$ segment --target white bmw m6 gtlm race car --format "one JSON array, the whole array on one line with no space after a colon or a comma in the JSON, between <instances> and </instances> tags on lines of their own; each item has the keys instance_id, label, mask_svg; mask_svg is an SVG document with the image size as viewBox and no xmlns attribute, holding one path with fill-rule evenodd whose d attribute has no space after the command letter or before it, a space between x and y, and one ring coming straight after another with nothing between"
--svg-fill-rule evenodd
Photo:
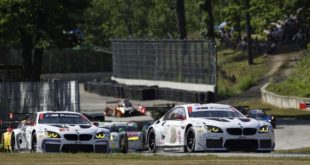
<instances>
[{"instance_id":1,"label":"white bmw m6 gtlm race car","mask_svg":"<svg viewBox=\"0 0 310 165\"><path fill-rule=\"evenodd\" d=\"M110 145L111 143L110 138L110 134L109 130L95 126L83 115L79 113L73 112L60 111L56 112L38 112L34 114L28 118L23 126L19 128L13 130L11 141L13 151L17 152L21 151L44 152L93 152L106 153L111 151Z\"/></svg>"},{"instance_id":2,"label":"white bmw m6 gtlm race car","mask_svg":"<svg viewBox=\"0 0 310 165\"><path fill-rule=\"evenodd\" d=\"M177 106L169 111L161 118L153 123L149 128L147 132L147 144L150 152L156 152L159 147L164 149L166 151L168 150L190 152L199 151L256 151L269 152L273 150L275 146L274 135L274 131L270 123L249 118L246 117L234 108L228 105L216 104L189 104Z\"/></svg>"}]
</instances>

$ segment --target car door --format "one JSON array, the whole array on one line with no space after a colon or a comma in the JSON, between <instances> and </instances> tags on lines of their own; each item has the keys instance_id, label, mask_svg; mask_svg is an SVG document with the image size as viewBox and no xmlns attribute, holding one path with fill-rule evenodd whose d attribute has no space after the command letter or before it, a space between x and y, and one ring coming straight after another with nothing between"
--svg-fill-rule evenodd
<instances>
[{"instance_id":1,"label":"car door","mask_svg":"<svg viewBox=\"0 0 310 165\"><path fill-rule=\"evenodd\" d=\"M15 136L17 144L17 148L22 151L27 149L27 145L28 147L26 139L25 132L26 124L25 126L26 120L23 121L20 121L22 122L18 125L17 129L20 131L16 131L16 135Z\"/></svg>"},{"instance_id":2,"label":"car door","mask_svg":"<svg viewBox=\"0 0 310 165\"><path fill-rule=\"evenodd\" d=\"M24 140L26 144L25 145L27 149L31 149L31 145L32 135L33 130L36 123L36 114L29 116L25 123L25 126L23 128L21 133L22 133L24 139L25 137L25 140Z\"/></svg>"},{"instance_id":3,"label":"car door","mask_svg":"<svg viewBox=\"0 0 310 165\"><path fill-rule=\"evenodd\" d=\"M164 144L167 146L174 146L183 145L183 140L184 132L186 124L186 116L185 109L182 107L175 107L177 108L172 109L171 113L168 114L165 119L165 123L163 123L163 128L165 137Z\"/></svg>"}]
</instances>

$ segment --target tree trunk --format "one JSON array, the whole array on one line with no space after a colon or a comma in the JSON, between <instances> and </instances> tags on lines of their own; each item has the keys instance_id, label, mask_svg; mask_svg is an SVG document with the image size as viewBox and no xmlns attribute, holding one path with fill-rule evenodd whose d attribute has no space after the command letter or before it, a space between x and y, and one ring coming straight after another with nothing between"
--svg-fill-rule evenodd
<instances>
[{"instance_id":1,"label":"tree trunk","mask_svg":"<svg viewBox=\"0 0 310 165\"><path fill-rule=\"evenodd\" d=\"M33 43L33 39L32 35L25 31L26 30L22 30L20 31L21 35L22 52L23 62L23 76L26 81L27 81L31 80L32 68L32 59Z\"/></svg>"},{"instance_id":2,"label":"tree trunk","mask_svg":"<svg viewBox=\"0 0 310 165\"><path fill-rule=\"evenodd\" d=\"M178 25L179 29L180 39L184 39L187 38L186 23L185 13L184 0L176 0L176 9L178 21Z\"/></svg>"},{"instance_id":3,"label":"tree trunk","mask_svg":"<svg viewBox=\"0 0 310 165\"><path fill-rule=\"evenodd\" d=\"M214 24L213 9L212 4L212 0L205 0L206 10L208 14L207 29L208 29L207 36L208 38L214 42L215 40Z\"/></svg>"},{"instance_id":4,"label":"tree trunk","mask_svg":"<svg viewBox=\"0 0 310 165\"><path fill-rule=\"evenodd\" d=\"M249 0L245 0L246 16L246 25L247 35L247 39L248 47L247 45L248 57L248 64L250 65L254 64L252 54L252 46L251 31L251 24L250 22L251 20L249 11L250 7Z\"/></svg>"},{"instance_id":5,"label":"tree trunk","mask_svg":"<svg viewBox=\"0 0 310 165\"><path fill-rule=\"evenodd\" d=\"M39 49L35 49L34 54L34 59L32 69L33 69L32 72L31 80L34 81L40 81L41 70L42 66L42 62L43 50L42 48L37 48Z\"/></svg>"},{"instance_id":6,"label":"tree trunk","mask_svg":"<svg viewBox=\"0 0 310 165\"><path fill-rule=\"evenodd\" d=\"M234 26L236 33L237 31L237 38L240 39L241 39L241 25L240 12L237 12L239 13L235 15L235 28ZM235 2L239 7L240 5L240 0L235 0Z\"/></svg>"}]
</instances>

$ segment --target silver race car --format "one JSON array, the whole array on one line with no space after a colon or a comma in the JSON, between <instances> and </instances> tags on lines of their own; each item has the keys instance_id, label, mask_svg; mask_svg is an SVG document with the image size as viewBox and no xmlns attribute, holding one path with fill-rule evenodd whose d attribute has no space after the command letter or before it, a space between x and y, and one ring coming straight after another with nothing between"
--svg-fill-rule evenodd
<instances>
[{"instance_id":1,"label":"silver race car","mask_svg":"<svg viewBox=\"0 0 310 165\"><path fill-rule=\"evenodd\" d=\"M111 134L112 148L115 151L119 151L125 153L129 152L127 151L129 150L133 150L137 151L146 149L144 143L144 137L142 132L137 130L137 126L135 123L121 122L99 122L99 127L105 128L109 129Z\"/></svg>"},{"instance_id":2,"label":"silver race car","mask_svg":"<svg viewBox=\"0 0 310 165\"><path fill-rule=\"evenodd\" d=\"M249 118L246 117L234 108L228 105L216 104L188 104L177 106L169 111L161 118L153 123L149 128L147 132L147 145L150 152L156 152L159 147L163 148L165 150L182 151L186 152L203 151L231 151L235 150L240 151L256 151L269 152L273 150L275 146L274 131L270 123Z\"/></svg>"},{"instance_id":3,"label":"silver race car","mask_svg":"<svg viewBox=\"0 0 310 165\"><path fill-rule=\"evenodd\" d=\"M14 129L12 134L11 143L14 148L15 152L23 151L40 152L91 152L106 153L111 151L111 147L110 135L109 130L101 128L95 126L83 115L79 113L74 112L60 111L55 112L38 112L29 117L25 122L25 123L16 129Z\"/></svg>"}]
</instances>

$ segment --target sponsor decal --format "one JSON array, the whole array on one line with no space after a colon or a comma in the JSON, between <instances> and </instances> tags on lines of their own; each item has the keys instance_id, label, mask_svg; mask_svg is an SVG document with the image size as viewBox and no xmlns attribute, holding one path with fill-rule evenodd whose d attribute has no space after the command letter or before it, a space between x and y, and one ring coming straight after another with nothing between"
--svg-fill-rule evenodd
<instances>
[{"instance_id":1,"label":"sponsor decal","mask_svg":"<svg viewBox=\"0 0 310 165\"><path fill-rule=\"evenodd\" d=\"M204 129L197 129L197 131L200 135L201 134L204 132Z\"/></svg>"},{"instance_id":2,"label":"sponsor decal","mask_svg":"<svg viewBox=\"0 0 310 165\"><path fill-rule=\"evenodd\" d=\"M197 111L212 110L231 110L231 108L229 107L223 107L217 106L219 107L215 106L206 107L204 106L199 106L201 107L197 107L192 111Z\"/></svg>"},{"instance_id":3,"label":"sponsor decal","mask_svg":"<svg viewBox=\"0 0 310 165\"><path fill-rule=\"evenodd\" d=\"M170 136L171 134L170 139L170 143L176 143L177 138L177 134L176 129L175 127L171 127L170 132Z\"/></svg>"},{"instance_id":4,"label":"sponsor decal","mask_svg":"<svg viewBox=\"0 0 310 165\"><path fill-rule=\"evenodd\" d=\"M137 136L131 136L133 137L129 137L128 140L131 141L138 141L139 139L139 137Z\"/></svg>"}]
</instances>

